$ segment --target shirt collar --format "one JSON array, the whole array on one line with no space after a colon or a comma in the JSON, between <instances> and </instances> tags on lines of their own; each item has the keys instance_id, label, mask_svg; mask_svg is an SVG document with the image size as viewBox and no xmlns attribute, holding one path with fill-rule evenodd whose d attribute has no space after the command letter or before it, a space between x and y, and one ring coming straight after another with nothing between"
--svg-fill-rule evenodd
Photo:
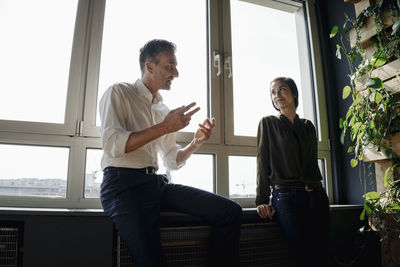
<instances>
[{"instance_id":1,"label":"shirt collar","mask_svg":"<svg viewBox=\"0 0 400 267\"><path fill-rule=\"evenodd\" d=\"M153 100L153 96L151 92L145 85L141 79L138 79L135 83L135 87L137 88L137 92L139 96L143 96L149 102L153 104L157 104L162 102L163 99L161 95L157 92L157 93L153 103L152 100Z\"/></svg>"},{"instance_id":2,"label":"shirt collar","mask_svg":"<svg viewBox=\"0 0 400 267\"><path fill-rule=\"evenodd\" d=\"M293 125L289 120L284 114L280 113L279 114L279 118L286 123L287 123L294 126L295 125L296 125L299 120L299 118L298 114L296 114Z\"/></svg>"}]
</instances>

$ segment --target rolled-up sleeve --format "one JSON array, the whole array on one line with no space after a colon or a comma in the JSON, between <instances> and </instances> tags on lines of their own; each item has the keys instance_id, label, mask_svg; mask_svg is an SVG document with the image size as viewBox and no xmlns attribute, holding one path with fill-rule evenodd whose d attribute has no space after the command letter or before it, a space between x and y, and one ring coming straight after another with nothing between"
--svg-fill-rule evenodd
<instances>
[{"instance_id":1,"label":"rolled-up sleeve","mask_svg":"<svg viewBox=\"0 0 400 267\"><path fill-rule=\"evenodd\" d=\"M181 150L181 146L177 144L176 143L175 137L175 133L171 133L164 136L164 142L161 142L161 154L165 167L172 170L176 170L180 168L185 165L185 161L181 162L178 166L177 161L177 155L180 148Z\"/></svg>"},{"instance_id":2,"label":"rolled-up sleeve","mask_svg":"<svg viewBox=\"0 0 400 267\"><path fill-rule=\"evenodd\" d=\"M100 129L102 138L101 137L103 151L112 157L118 158L124 156L126 143L131 133L130 131L126 130L126 121L124 117L126 113L125 108L124 101L123 97L118 89L118 85L114 85L107 89L107 90L101 99L99 106L99 109L101 121L101 125Z\"/></svg>"}]
</instances>

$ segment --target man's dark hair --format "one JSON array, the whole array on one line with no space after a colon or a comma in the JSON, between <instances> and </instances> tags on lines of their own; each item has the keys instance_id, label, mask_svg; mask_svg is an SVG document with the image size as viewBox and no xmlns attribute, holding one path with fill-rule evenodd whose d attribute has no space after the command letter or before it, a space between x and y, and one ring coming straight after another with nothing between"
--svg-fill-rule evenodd
<instances>
[{"instance_id":1,"label":"man's dark hair","mask_svg":"<svg viewBox=\"0 0 400 267\"><path fill-rule=\"evenodd\" d=\"M272 85L272 83L280 81L285 83L288 86L292 93L294 97L294 99L296 110L298 106L298 90L296 84L292 78L286 77L277 77L270 82L270 85ZM271 98L273 106L277 111L281 111L275 105L272 99L273 98Z\"/></svg>"},{"instance_id":2,"label":"man's dark hair","mask_svg":"<svg viewBox=\"0 0 400 267\"><path fill-rule=\"evenodd\" d=\"M140 50L140 54L139 61L142 75L144 74L145 66L145 62L148 60L157 60L157 55L162 52L169 51L167 52L175 53L176 49L176 45L173 43L165 40L159 39L155 39L148 41ZM156 65L159 61L155 61Z\"/></svg>"}]
</instances>

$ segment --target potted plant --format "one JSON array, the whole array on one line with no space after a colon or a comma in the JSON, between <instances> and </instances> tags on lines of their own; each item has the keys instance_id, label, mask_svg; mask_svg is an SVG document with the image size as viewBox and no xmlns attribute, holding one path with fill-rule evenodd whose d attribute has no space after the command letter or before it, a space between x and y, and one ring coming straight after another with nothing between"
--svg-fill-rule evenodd
<instances>
[{"instance_id":1,"label":"potted plant","mask_svg":"<svg viewBox=\"0 0 400 267\"><path fill-rule=\"evenodd\" d=\"M369 192L364 194L365 202L363 211L359 219L364 220L367 216L372 230L378 231L381 237L383 252L382 262L385 267L391 264L400 264L400 248L396 248L400 242L400 182L399 177L400 147L400 78L400 0L381 0L377 1L367 0L354 0L357 16L355 20L351 19L345 14L346 20L341 30L335 25L331 31L330 38L339 37L336 53L337 58L341 59L343 54L350 67L350 85L344 87L342 95L344 100L351 96L352 101L345 117L338 120L341 131L340 141L344 144L344 139L349 136L352 144L347 151L355 156L350 160L351 167L356 167L360 161L366 161L377 160L374 165L387 165L386 171L382 173L376 172L377 178L382 180L383 186L378 187L378 192ZM346 40L350 43L350 49L345 45ZM392 249L397 255L391 254Z\"/></svg>"}]
</instances>

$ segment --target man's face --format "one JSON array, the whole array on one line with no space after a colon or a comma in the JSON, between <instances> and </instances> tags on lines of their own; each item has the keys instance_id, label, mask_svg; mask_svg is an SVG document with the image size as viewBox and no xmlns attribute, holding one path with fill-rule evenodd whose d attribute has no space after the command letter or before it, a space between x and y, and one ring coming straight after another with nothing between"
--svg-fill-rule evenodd
<instances>
[{"instance_id":1,"label":"man's face","mask_svg":"<svg viewBox=\"0 0 400 267\"><path fill-rule=\"evenodd\" d=\"M177 65L177 61L174 53L169 52L165 51L158 54L154 60L151 64L152 68L153 68L152 72L152 76L153 82L156 85L157 89L164 89L169 90L171 86L172 80L179 75L178 71L176 67Z\"/></svg>"}]
</instances>

